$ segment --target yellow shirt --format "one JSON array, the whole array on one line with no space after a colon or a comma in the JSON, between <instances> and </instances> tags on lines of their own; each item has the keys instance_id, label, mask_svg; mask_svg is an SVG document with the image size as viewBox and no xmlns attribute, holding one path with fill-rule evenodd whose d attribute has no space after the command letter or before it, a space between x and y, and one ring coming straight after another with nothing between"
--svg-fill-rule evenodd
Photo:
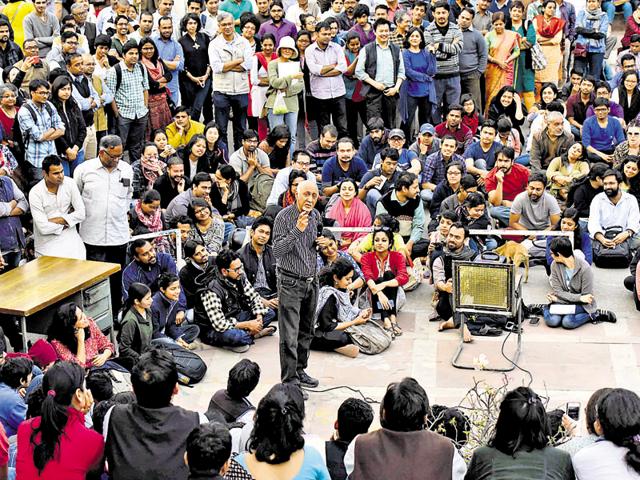
<instances>
[{"instance_id":1,"label":"yellow shirt","mask_svg":"<svg viewBox=\"0 0 640 480\"><path fill-rule=\"evenodd\" d=\"M190 119L189 128L184 130L183 134L181 136L178 132L175 122L173 122L166 127L166 132L169 144L176 149L187 144L194 135L204 133L205 125L199 122Z\"/></svg>"},{"instance_id":2,"label":"yellow shirt","mask_svg":"<svg viewBox=\"0 0 640 480\"><path fill-rule=\"evenodd\" d=\"M24 20L27 15L35 10L34 6L31 2L23 1L18 1L20 2L9 3L2 9L2 13L7 16L14 32L14 41L22 50L24 41Z\"/></svg>"}]
</instances>

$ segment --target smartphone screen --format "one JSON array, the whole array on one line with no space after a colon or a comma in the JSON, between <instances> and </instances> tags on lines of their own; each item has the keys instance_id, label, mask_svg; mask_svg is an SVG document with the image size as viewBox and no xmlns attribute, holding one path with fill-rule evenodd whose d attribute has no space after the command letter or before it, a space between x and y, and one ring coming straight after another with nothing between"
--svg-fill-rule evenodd
<instances>
[{"instance_id":1,"label":"smartphone screen","mask_svg":"<svg viewBox=\"0 0 640 480\"><path fill-rule=\"evenodd\" d=\"M566 414L572 419L577 421L579 419L580 409L580 403L578 402L568 402L566 405Z\"/></svg>"}]
</instances>

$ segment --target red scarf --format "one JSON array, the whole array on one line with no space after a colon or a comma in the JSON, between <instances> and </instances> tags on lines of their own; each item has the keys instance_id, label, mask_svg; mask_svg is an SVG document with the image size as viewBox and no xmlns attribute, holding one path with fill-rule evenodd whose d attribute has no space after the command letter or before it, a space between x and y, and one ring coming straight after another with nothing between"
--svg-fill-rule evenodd
<instances>
[{"instance_id":1,"label":"red scarf","mask_svg":"<svg viewBox=\"0 0 640 480\"><path fill-rule=\"evenodd\" d=\"M540 35L546 38L553 38L558 32L562 30L565 24L565 21L561 19L556 17L552 17L548 24L544 21L544 15L539 15L535 17L536 25L536 29Z\"/></svg>"},{"instance_id":2,"label":"red scarf","mask_svg":"<svg viewBox=\"0 0 640 480\"><path fill-rule=\"evenodd\" d=\"M277 58L277 56L275 52L272 53L271 57L268 62L263 52L258 52L257 54L256 52L256 57L261 66L265 69L265 72L268 68L268 65L269 61L270 61Z\"/></svg>"}]
</instances>

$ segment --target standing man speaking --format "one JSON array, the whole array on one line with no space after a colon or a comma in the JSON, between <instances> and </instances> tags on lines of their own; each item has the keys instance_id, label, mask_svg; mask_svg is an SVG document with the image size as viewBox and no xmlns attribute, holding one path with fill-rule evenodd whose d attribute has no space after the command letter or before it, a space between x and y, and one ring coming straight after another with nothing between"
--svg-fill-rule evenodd
<instances>
[{"instance_id":1,"label":"standing man speaking","mask_svg":"<svg viewBox=\"0 0 640 480\"><path fill-rule=\"evenodd\" d=\"M314 388L319 385L318 380L309 376L305 371L308 361L309 349L313 334L313 320L316 306L318 290L316 255L316 245L323 246L327 241L324 237L318 236L318 230L322 225L321 215L314 209L319 193L315 182L306 180L300 183L297 190L296 202L280 212L274 221L274 241L273 252L276 258L278 299L280 299L278 314L280 329L280 349L281 379L283 383L295 383L303 387Z\"/></svg>"}]
</instances>

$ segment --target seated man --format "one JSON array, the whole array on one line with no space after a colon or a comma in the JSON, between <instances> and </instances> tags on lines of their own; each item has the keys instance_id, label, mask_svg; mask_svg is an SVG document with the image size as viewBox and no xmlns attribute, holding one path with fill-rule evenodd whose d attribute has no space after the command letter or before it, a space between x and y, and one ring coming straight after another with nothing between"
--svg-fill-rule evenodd
<instances>
[{"instance_id":1,"label":"seated man","mask_svg":"<svg viewBox=\"0 0 640 480\"><path fill-rule=\"evenodd\" d=\"M374 164L374 160L379 153L387 146L388 135L388 131L385 129L384 122L380 117L371 117L366 124L367 128L368 134L363 138L358 151L358 156L363 159L363 160L369 168Z\"/></svg>"},{"instance_id":2,"label":"seated man","mask_svg":"<svg viewBox=\"0 0 640 480\"><path fill-rule=\"evenodd\" d=\"M243 273L242 261L236 252L225 249L215 259L216 269L212 269L203 281L195 308L195 319L201 330L201 338L203 342L213 346L219 346L238 353L246 352L255 339L274 334L276 328L269 325L275 316L275 312L263 305L262 300Z\"/></svg>"},{"instance_id":3,"label":"seated man","mask_svg":"<svg viewBox=\"0 0 640 480\"><path fill-rule=\"evenodd\" d=\"M480 128L480 140L471 144L465 151L463 155L465 162L467 172L473 175L485 178L489 170L494 167L497 153L501 148L501 144L495 140L497 135L497 126L495 122L491 120L487 120Z\"/></svg>"},{"instance_id":4,"label":"seated man","mask_svg":"<svg viewBox=\"0 0 640 480\"><path fill-rule=\"evenodd\" d=\"M357 435L366 434L369 430L374 417L373 410L370 405L361 399L353 398L348 398L339 406L337 414L337 418L334 424L335 433L330 441L325 442L326 464L332 479L346 479L347 475L344 463L344 457L347 451L349 445Z\"/></svg>"},{"instance_id":5,"label":"seated man","mask_svg":"<svg viewBox=\"0 0 640 480\"><path fill-rule=\"evenodd\" d=\"M190 118L190 108L180 104L175 110L174 117L174 121L166 127L166 132L169 145L177 149L179 147L188 144L192 137L197 134L203 134L205 127L205 125Z\"/></svg>"},{"instance_id":6,"label":"seated man","mask_svg":"<svg viewBox=\"0 0 640 480\"><path fill-rule=\"evenodd\" d=\"M586 113L589 107L593 104L595 97L594 91L596 82L594 76L585 76L580 83L579 92L572 95L566 100L566 115L571 127L572 132L577 141L581 139L583 123L586 119Z\"/></svg>"},{"instance_id":7,"label":"seated man","mask_svg":"<svg viewBox=\"0 0 640 480\"><path fill-rule=\"evenodd\" d=\"M307 146L306 151L309 155L311 159L310 171L315 175L317 183L322 181L322 172L325 162L336 155L337 151L337 142L338 132L335 126L329 124L324 126L317 140L310 142Z\"/></svg>"},{"instance_id":8,"label":"seated man","mask_svg":"<svg viewBox=\"0 0 640 480\"><path fill-rule=\"evenodd\" d=\"M4 428L8 437L16 435L18 427L26 418L27 408L24 398L24 393L20 391L27 388L31 382L33 365L32 360L26 357L15 357L6 359L0 370L0 423Z\"/></svg>"},{"instance_id":9,"label":"seated man","mask_svg":"<svg viewBox=\"0 0 640 480\"><path fill-rule=\"evenodd\" d=\"M205 172L199 172L194 176L191 188L184 191L176 196L168 205L165 212L165 221L172 224L178 216L187 215L189 206L194 198L204 198L211 205L210 193L212 188L212 180L209 174Z\"/></svg>"},{"instance_id":10,"label":"seated man","mask_svg":"<svg viewBox=\"0 0 640 480\"><path fill-rule=\"evenodd\" d=\"M181 158L174 156L167 159L167 165L166 172L159 176L154 182L153 189L159 192L161 196L161 209L167 209L170 203L175 197L189 189L190 185L190 181L184 175L184 164Z\"/></svg>"},{"instance_id":11,"label":"seated man","mask_svg":"<svg viewBox=\"0 0 640 480\"><path fill-rule=\"evenodd\" d=\"M185 297L187 308L193 308L197 302L200 285L197 283L196 278L215 267L215 258L210 255L201 240L187 240L184 244L184 255L186 259L185 264L180 271L179 276L182 292Z\"/></svg>"},{"instance_id":12,"label":"seated man","mask_svg":"<svg viewBox=\"0 0 640 480\"><path fill-rule=\"evenodd\" d=\"M485 180L485 189L488 194L490 206L490 215L494 218L500 221L503 226L509 225L510 211L511 205L516 196L521 192L525 191L529 175L529 170L525 167L514 162L515 152L513 148L509 147L503 147L501 151L497 153L496 164L488 174Z\"/></svg>"},{"instance_id":13,"label":"seated man","mask_svg":"<svg viewBox=\"0 0 640 480\"><path fill-rule=\"evenodd\" d=\"M425 161L420 177L420 186L421 190L420 195L424 202L429 203L433 197L433 194L438 184L445 179L446 166L451 162L454 161L464 165L464 158L456 153L456 141L454 137L448 135L441 139L441 144L440 151L428 156Z\"/></svg>"},{"instance_id":14,"label":"seated man","mask_svg":"<svg viewBox=\"0 0 640 480\"><path fill-rule=\"evenodd\" d=\"M466 472L466 464L449 439L425 429L426 417L429 412L429 402L426 392L415 379L408 377L397 383L393 383L388 386L380 408L381 414L380 423L382 428L366 434L356 436L349 446L344 461L347 474L356 479L369 479L448 478L454 480L462 480Z\"/></svg>"},{"instance_id":15,"label":"seated man","mask_svg":"<svg viewBox=\"0 0 640 480\"><path fill-rule=\"evenodd\" d=\"M439 138L435 136L435 129L430 123L426 123L421 126L415 141L410 145L409 150L414 151L418 156L420 163L423 164L428 156L439 151L441 142Z\"/></svg>"},{"instance_id":16,"label":"seated man","mask_svg":"<svg viewBox=\"0 0 640 480\"><path fill-rule=\"evenodd\" d=\"M259 138L257 132L251 129L243 131L242 143L242 147L235 151L231 156L228 163L236 170L241 180L245 182L251 189L252 182L258 174L265 174L273 177L273 172L270 166L269 157L265 152L258 148Z\"/></svg>"},{"instance_id":17,"label":"seated man","mask_svg":"<svg viewBox=\"0 0 640 480\"><path fill-rule=\"evenodd\" d=\"M547 126L539 133L532 138L532 144L530 154L530 165L532 170L546 170L553 159L561 156L568 151L569 147L575 143L573 135L564 131L564 116L559 112L548 112L546 116Z\"/></svg>"},{"instance_id":18,"label":"seated man","mask_svg":"<svg viewBox=\"0 0 640 480\"><path fill-rule=\"evenodd\" d=\"M546 176L540 172L535 172L529 176L527 184L527 190L517 195L513 201L510 212L509 227L518 230L549 230L554 228L560 220L560 215L561 211L557 201L549 192L545 191L546 185Z\"/></svg>"},{"instance_id":19,"label":"seated man","mask_svg":"<svg viewBox=\"0 0 640 480\"><path fill-rule=\"evenodd\" d=\"M400 129L393 129L389 132L388 139L388 143L390 148L396 149L399 155L398 164L398 168L402 171L409 171L417 175L421 172L422 165L418 158L417 153L404 147L406 139L404 131ZM381 162L381 154L377 154L374 159L373 169L374 169L379 167Z\"/></svg>"},{"instance_id":20,"label":"seated man","mask_svg":"<svg viewBox=\"0 0 640 480\"><path fill-rule=\"evenodd\" d=\"M185 462L188 466L190 474L189 479L205 478L210 480L223 479L222 474L227 470L229 463L232 450L232 437L230 431L226 426L219 423L210 423L198 427L188 435L186 447Z\"/></svg>"},{"instance_id":21,"label":"seated man","mask_svg":"<svg viewBox=\"0 0 640 480\"><path fill-rule=\"evenodd\" d=\"M276 262L270 242L273 226L273 222L267 217L263 217L256 218L249 231L250 241L240 249L239 254L242 261L245 273L249 282L259 294L265 307L270 308L277 312L278 306L276 268Z\"/></svg>"},{"instance_id":22,"label":"seated man","mask_svg":"<svg viewBox=\"0 0 640 480\"><path fill-rule=\"evenodd\" d=\"M604 191L596 195L591 204L589 215L588 228L591 238L607 248L612 248L630 239L630 248L635 251L640 245L640 213L637 200L631 195L620 188L622 181L622 175L618 170L609 169L603 175L603 183ZM620 226L624 230L613 239L608 239L604 237L607 227Z\"/></svg>"},{"instance_id":23,"label":"seated man","mask_svg":"<svg viewBox=\"0 0 640 480\"><path fill-rule=\"evenodd\" d=\"M307 180L313 181L316 179L314 174L310 171L311 163L311 157L305 150L295 150L292 156L292 162L290 166L279 170L275 178L270 195L267 200L267 206L272 205L276 205L280 196L289 189L289 175L292 170L302 170L307 176Z\"/></svg>"},{"instance_id":24,"label":"seated man","mask_svg":"<svg viewBox=\"0 0 640 480\"><path fill-rule=\"evenodd\" d=\"M364 200L372 215L375 215L376 205L380 198L393 189L397 180L401 172L397 167L399 158L398 151L390 147L385 147L380 154L381 161L378 168L368 171L363 177L360 183L358 196L360 200Z\"/></svg>"},{"instance_id":25,"label":"seated man","mask_svg":"<svg viewBox=\"0 0 640 480\"><path fill-rule=\"evenodd\" d=\"M451 297L453 289L453 271L452 264L454 260L474 260L478 254L467 245L467 240L469 236L469 229L460 222L455 222L450 227L442 253L438 256L434 258L432 265L432 271L434 286L438 294L438 301L435 309L439 319L444 320L439 326L440 331L447 329L459 328L460 324L459 318L453 317L452 299ZM472 341L471 335L466 324L464 324L463 339L466 343Z\"/></svg>"},{"instance_id":26,"label":"seated man","mask_svg":"<svg viewBox=\"0 0 640 480\"><path fill-rule=\"evenodd\" d=\"M352 140L345 136L338 141L337 152L336 156L326 161L322 169L322 190L324 195L328 197L338 192L338 185L342 179L350 178L359 182L367 172L367 168L363 160L356 155L356 151Z\"/></svg>"},{"instance_id":27,"label":"seated man","mask_svg":"<svg viewBox=\"0 0 640 480\"><path fill-rule=\"evenodd\" d=\"M439 124L435 128L435 132L440 139L444 139L446 136L450 136L454 137L457 143L456 150L456 154L462 154L471 144L473 140L473 134L470 128L462 123L463 106L456 104L452 104L449 108L445 121Z\"/></svg>"},{"instance_id":28,"label":"seated man","mask_svg":"<svg viewBox=\"0 0 640 480\"><path fill-rule=\"evenodd\" d=\"M547 127L547 116L552 112L559 112L563 117L563 130L568 135L572 135L572 126L567 119L565 115L565 106L560 100L555 100L547 104L546 110L540 111L530 125L529 132L526 143L526 151L530 152L533 144L533 138L541 133Z\"/></svg>"},{"instance_id":29,"label":"seated man","mask_svg":"<svg viewBox=\"0 0 640 480\"><path fill-rule=\"evenodd\" d=\"M596 98L593 103L595 116L587 118L584 122L582 129L582 140L583 144L586 148L588 157L590 161L595 162L603 161L609 164L613 164L613 153L617 145L625 141L625 135L621 123L617 118L609 116L610 109L608 100L604 98Z\"/></svg>"},{"instance_id":30,"label":"seated man","mask_svg":"<svg viewBox=\"0 0 640 480\"><path fill-rule=\"evenodd\" d=\"M136 402L129 404L118 404L108 411L104 420L105 452L109 467L110 476L115 479L136 479L151 478L159 480L171 480L188 477L188 469L184 461L187 437L199 425L206 422L206 418L195 412L171 404L172 397L179 392L177 367L170 352L158 349L153 349L141 355L131 374L131 380Z\"/></svg>"},{"instance_id":31,"label":"seated man","mask_svg":"<svg viewBox=\"0 0 640 480\"><path fill-rule=\"evenodd\" d=\"M626 129L626 124L624 120L624 110L620 104L611 100L612 89L606 81L602 81L597 84L596 89L596 98L604 98L609 100L610 116L616 117L621 122L622 126ZM595 115L594 108L592 104L587 110L587 118Z\"/></svg>"},{"instance_id":32,"label":"seated man","mask_svg":"<svg viewBox=\"0 0 640 480\"><path fill-rule=\"evenodd\" d=\"M421 199L418 194L419 189L417 176L410 172L404 172L399 176L394 189L383 196L377 204L376 211L376 216L387 213L398 220L400 228L399 232L406 244L406 251L413 257L423 256L426 244L423 240L424 225L425 221L424 216L424 210ZM420 248L413 249L418 243Z\"/></svg>"}]
</instances>

